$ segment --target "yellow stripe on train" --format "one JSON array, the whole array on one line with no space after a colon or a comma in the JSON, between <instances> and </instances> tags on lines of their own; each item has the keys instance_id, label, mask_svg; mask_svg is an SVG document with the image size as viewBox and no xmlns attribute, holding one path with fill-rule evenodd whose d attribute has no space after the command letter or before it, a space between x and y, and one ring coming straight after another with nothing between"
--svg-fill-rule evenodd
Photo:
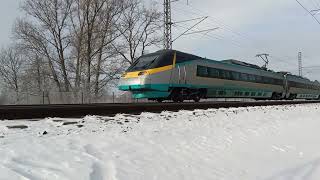
<instances>
[{"instance_id":1,"label":"yellow stripe on train","mask_svg":"<svg viewBox=\"0 0 320 180\"><path fill-rule=\"evenodd\" d=\"M131 72L125 73L123 76L123 78L127 79L128 78L134 78L138 77L143 74L144 75L149 75L161 72L170 70L174 68L175 68L176 60L176 53L174 53L173 64L174 65L170 65L162 67L151 69L141 71Z\"/></svg>"},{"instance_id":2,"label":"yellow stripe on train","mask_svg":"<svg viewBox=\"0 0 320 180\"><path fill-rule=\"evenodd\" d=\"M138 77L142 75L149 75L161 72L166 71L173 69L174 66L173 65L169 65L167 66L151 69L141 71L131 72L125 73L123 76L123 78L127 79L128 78L134 78Z\"/></svg>"}]
</instances>

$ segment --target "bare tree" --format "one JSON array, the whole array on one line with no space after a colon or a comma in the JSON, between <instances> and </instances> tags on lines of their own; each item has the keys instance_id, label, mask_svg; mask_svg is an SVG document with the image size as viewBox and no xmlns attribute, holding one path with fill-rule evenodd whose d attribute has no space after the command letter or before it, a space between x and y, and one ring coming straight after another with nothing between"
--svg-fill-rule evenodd
<instances>
[{"instance_id":1,"label":"bare tree","mask_svg":"<svg viewBox=\"0 0 320 180\"><path fill-rule=\"evenodd\" d=\"M119 18L123 8L123 0L86 0L84 1L78 1L74 4L71 18L72 26L74 33L72 44L74 48L74 53L76 58L75 73L75 77L76 88L80 87L80 83L84 81L86 91L90 93L93 88L96 95L98 93L100 88L102 69L103 69L102 64L111 56L108 48L112 42L116 40L118 36L114 25ZM85 77L85 80L82 78Z\"/></svg>"},{"instance_id":2,"label":"bare tree","mask_svg":"<svg viewBox=\"0 0 320 180\"><path fill-rule=\"evenodd\" d=\"M98 26L98 32L99 32L97 37L98 41L97 48L93 55L96 56L96 62L94 66L95 77L94 84L94 93L97 98L99 91L106 85L102 84L108 84L108 82L114 80L115 74L119 74L119 68L112 68L107 64L117 64L118 58L117 59L118 54L114 50L111 45L112 43L116 41L119 36L118 30L113 26L119 21L121 13L123 9L123 1L117 0L111 0L106 6L102 12L99 17L100 26Z\"/></svg>"},{"instance_id":3,"label":"bare tree","mask_svg":"<svg viewBox=\"0 0 320 180\"><path fill-rule=\"evenodd\" d=\"M42 53L46 54L47 52L50 60L56 61L59 67L59 72L62 77L65 91L70 91L71 85L68 76L68 71L66 66L67 56L66 54L70 45L70 35L69 28L70 22L67 20L71 12L71 7L74 0L45 0L47 1L39 0L26 0L23 5L22 8L27 14L31 19L29 20L25 20L24 24L27 25L29 21L29 27L36 32L28 32L28 31L24 33L18 30L19 35L23 34L29 43L30 42L29 38L35 39L29 34L31 33L37 35L37 40L42 42L35 42L38 44L43 44ZM55 68L52 64L53 68Z\"/></svg>"},{"instance_id":4,"label":"bare tree","mask_svg":"<svg viewBox=\"0 0 320 180\"><path fill-rule=\"evenodd\" d=\"M143 55L146 48L154 45L158 45L161 41L161 36L159 36L159 30L161 30L161 23L162 25L161 17L161 13L155 9L149 9L145 8L140 0L128 0L126 6L127 6L126 10L122 13L121 21L117 24L117 28L120 32L122 41L120 45L114 46L116 50L124 59L127 63L132 64L138 56Z\"/></svg>"},{"instance_id":5,"label":"bare tree","mask_svg":"<svg viewBox=\"0 0 320 180\"><path fill-rule=\"evenodd\" d=\"M19 99L19 94L21 82L21 78L22 78L24 72L23 69L24 65L24 61L18 51L14 47L10 47L2 50L0 56L0 74L7 88L14 90L14 91L16 95L16 100L18 103Z\"/></svg>"},{"instance_id":6,"label":"bare tree","mask_svg":"<svg viewBox=\"0 0 320 180\"><path fill-rule=\"evenodd\" d=\"M80 91L86 91L90 100L91 94L93 94L97 97L107 90L109 85L119 78L119 74L140 55L144 53L145 49L149 47L160 43L159 31L161 23L161 14L157 10L144 7L143 1L137 0L25 0L23 1L22 9L27 15L23 18L18 19L15 25L15 36L20 48L24 50L26 58L29 60L26 66L28 73L24 76L25 80L23 84L27 90L37 91L56 90L61 92L68 91L72 91L76 95Z\"/></svg>"},{"instance_id":7,"label":"bare tree","mask_svg":"<svg viewBox=\"0 0 320 180\"><path fill-rule=\"evenodd\" d=\"M46 35L41 29L42 28L37 27L30 22L23 20L19 19L16 24L15 31L15 36L21 48L22 48L30 54L41 57L47 61L51 73L50 74L51 79L53 79L59 91L62 91L61 82L59 75L59 63L56 59L54 53L52 53L53 49L52 51L50 44L47 40Z\"/></svg>"}]
</instances>

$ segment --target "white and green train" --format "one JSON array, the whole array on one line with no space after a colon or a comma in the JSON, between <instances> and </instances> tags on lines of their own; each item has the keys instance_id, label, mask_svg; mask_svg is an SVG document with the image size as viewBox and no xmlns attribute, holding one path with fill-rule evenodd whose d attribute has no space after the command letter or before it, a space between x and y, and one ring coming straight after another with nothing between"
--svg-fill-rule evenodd
<instances>
[{"instance_id":1,"label":"white and green train","mask_svg":"<svg viewBox=\"0 0 320 180\"><path fill-rule=\"evenodd\" d=\"M197 102L201 99L210 98L242 98L265 99L320 99L320 84L301 77L295 76L288 73L270 71L248 63L234 60L217 61L203 58L193 55L173 50L164 50L141 56L122 76L120 80L119 89L125 91L131 91L134 98L140 99L145 98L158 101L168 100L172 100L176 102L182 102L185 100L193 100Z\"/></svg>"}]
</instances>

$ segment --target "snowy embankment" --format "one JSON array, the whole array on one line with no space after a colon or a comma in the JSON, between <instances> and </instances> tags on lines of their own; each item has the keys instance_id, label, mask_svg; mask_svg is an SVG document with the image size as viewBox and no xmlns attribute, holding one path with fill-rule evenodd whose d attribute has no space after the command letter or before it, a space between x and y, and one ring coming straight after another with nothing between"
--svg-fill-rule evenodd
<instances>
[{"instance_id":1,"label":"snowy embankment","mask_svg":"<svg viewBox=\"0 0 320 180\"><path fill-rule=\"evenodd\" d=\"M320 103L311 105L299 105L283 106L201 110L173 112L164 112L160 114L146 113L137 116L129 115L118 115L114 117L103 117L89 116L82 119L71 119L49 118L43 121L0 121L0 180L28 179L35 180L53 179L62 180L194 180L299 180L320 180ZM25 125L20 127L26 129L20 129L15 125Z\"/></svg>"}]
</instances>

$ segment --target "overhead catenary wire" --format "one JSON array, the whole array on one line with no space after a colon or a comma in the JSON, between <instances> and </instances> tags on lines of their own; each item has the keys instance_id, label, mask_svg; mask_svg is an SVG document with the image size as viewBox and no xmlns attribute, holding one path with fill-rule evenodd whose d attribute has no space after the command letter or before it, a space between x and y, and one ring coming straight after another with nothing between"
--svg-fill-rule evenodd
<instances>
[{"instance_id":1,"label":"overhead catenary wire","mask_svg":"<svg viewBox=\"0 0 320 180\"><path fill-rule=\"evenodd\" d=\"M316 0L310 0L311 2L315 7L315 8L319 9L320 7L320 3Z\"/></svg>"},{"instance_id":2,"label":"overhead catenary wire","mask_svg":"<svg viewBox=\"0 0 320 180\"><path fill-rule=\"evenodd\" d=\"M308 66L304 67L301 68L305 69L316 69L320 68L320 66Z\"/></svg>"},{"instance_id":3,"label":"overhead catenary wire","mask_svg":"<svg viewBox=\"0 0 320 180\"><path fill-rule=\"evenodd\" d=\"M311 12L314 16L320 13L320 9L315 9L317 10L312 10Z\"/></svg>"},{"instance_id":4,"label":"overhead catenary wire","mask_svg":"<svg viewBox=\"0 0 320 180\"><path fill-rule=\"evenodd\" d=\"M225 31L226 27L225 29L224 25L209 23L207 24L210 24L212 26L219 26L219 29L224 29ZM193 14L199 16L199 14L196 14L188 11L182 10L177 10L179 11L175 11L175 13L180 12L182 12L177 14L182 14L183 12L187 12L191 14ZM237 39L231 38L229 39L232 40L232 41L238 43L236 44L241 44L241 42L236 40ZM210 19L210 15L208 19L209 21Z\"/></svg>"},{"instance_id":5,"label":"overhead catenary wire","mask_svg":"<svg viewBox=\"0 0 320 180\"><path fill-rule=\"evenodd\" d=\"M206 17L198 17L200 18L196 18L185 20L172 22L175 24L188 22L198 20L200 20Z\"/></svg>"},{"instance_id":6,"label":"overhead catenary wire","mask_svg":"<svg viewBox=\"0 0 320 180\"><path fill-rule=\"evenodd\" d=\"M242 32L235 30L230 26L222 22L224 20L222 20L217 17L209 16L209 19L207 19L213 23L217 23L219 26L237 36L243 38L241 39L250 40L250 38ZM191 6L187 6L189 7L195 10L195 11L189 11L185 9L179 9L178 7L178 10L190 13L199 16L203 16L204 14L202 13L210 14L207 12L202 11L204 10L200 10ZM195 12L196 10L198 12ZM176 10L176 7L175 8Z\"/></svg>"},{"instance_id":7,"label":"overhead catenary wire","mask_svg":"<svg viewBox=\"0 0 320 180\"><path fill-rule=\"evenodd\" d=\"M208 18L209 17L203 17L205 18L201 18L203 19L201 20L189 28L177 37L171 41L173 42L180 38L182 36L189 32L191 30L202 22Z\"/></svg>"},{"instance_id":8,"label":"overhead catenary wire","mask_svg":"<svg viewBox=\"0 0 320 180\"><path fill-rule=\"evenodd\" d=\"M215 34L213 35L205 33L202 33L203 36L205 36L210 39L215 40L219 40L223 41L224 39L224 38L220 36ZM284 63L292 66L293 67L297 65L295 63L286 61L279 57L272 55L274 56L269 56L272 58L277 60L277 62ZM236 47L241 49L245 49L244 47L240 45L235 42L231 42L229 43ZM176 25L173 27L180 27L185 29L187 28L180 25ZM291 57L290 59L292 59Z\"/></svg>"},{"instance_id":9,"label":"overhead catenary wire","mask_svg":"<svg viewBox=\"0 0 320 180\"><path fill-rule=\"evenodd\" d=\"M226 40L225 38L216 34L212 35L213 34L208 34L204 32L199 34L203 34L201 35L205 36L210 39L214 40L218 40L222 41ZM296 63L291 62L291 61L289 62L285 60L283 59L285 58L278 57L274 55L273 55L269 57L273 58L271 59L276 59L278 63L279 62L280 62L293 66L291 67L296 66ZM241 44L236 43L238 42L229 41L229 43L236 47L240 49L245 49L245 47L241 46ZM181 25L174 25L174 27L178 27L186 29L188 28ZM287 57L287 59L293 59L295 58ZM190 31L193 32L195 31Z\"/></svg>"},{"instance_id":10,"label":"overhead catenary wire","mask_svg":"<svg viewBox=\"0 0 320 180\"><path fill-rule=\"evenodd\" d=\"M245 49L240 41L236 40L232 38L231 39L227 39L225 37L219 36L221 37L212 37L216 40L221 40L225 39L227 41L228 41L235 46L242 49ZM241 37L246 40L253 41L244 35L241 35L241 33L231 29L227 28L224 27L228 25L223 24L222 26L220 23L218 24L220 28L220 24L221 25L221 29L226 29L230 32ZM270 56L282 62L290 65L294 65L295 67L295 64L290 62L284 61L286 60L280 60L284 58L281 58L273 56ZM195 15L200 16L200 15L203 16L203 14L195 13L192 11L180 10L178 11L188 12ZM252 47L258 50L256 51L262 51L257 49L259 48L254 47ZM211 35L204 35L204 34L202 35L208 37ZM212 18L210 15L209 18ZM216 33L215 36L218 36ZM292 58L287 58L290 59L294 59ZM212 23L211 25L213 25Z\"/></svg>"},{"instance_id":11,"label":"overhead catenary wire","mask_svg":"<svg viewBox=\"0 0 320 180\"><path fill-rule=\"evenodd\" d=\"M235 30L233 28L226 24L220 21L222 21L222 20L216 17L209 16L208 21L214 22L215 21L217 21L219 26L221 26L221 29L224 29L241 38L245 40L251 41L253 45L257 43L259 44L262 42L257 42L256 40L252 39L242 32ZM290 57L285 55L281 55L281 57L278 57L274 55L269 56L271 57L289 65L295 66L297 65L296 61L296 57ZM205 11L189 6L187 6L199 12L200 12L200 14L192 12L193 13L196 15L205 15L201 13L203 13ZM317 9L317 14L320 14L320 4L318 1L319 0L314 0L318 6L314 6L317 7L319 7L318 11ZM314 16L313 16L316 20L319 24L319 20ZM258 50L260 48L252 47ZM237 42L240 44L241 44L241 42ZM212 21L213 18L215 20L213 21ZM308 60L308 57L304 57L307 58ZM310 10L309 13L310 15Z\"/></svg>"},{"instance_id":12,"label":"overhead catenary wire","mask_svg":"<svg viewBox=\"0 0 320 180\"><path fill-rule=\"evenodd\" d=\"M202 32L204 33L199 33L203 35L201 36L205 36L213 40L220 40L222 41L226 38L223 38L223 37L216 34L214 36L212 35L207 34L209 33ZM236 42L232 42L231 40L230 44L232 44L236 47L241 48L245 48ZM176 24L172 26L177 27L179 27L184 29L188 29L188 28L179 24L179 25ZM195 31L190 31L193 32Z\"/></svg>"},{"instance_id":13,"label":"overhead catenary wire","mask_svg":"<svg viewBox=\"0 0 320 180\"><path fill-rule=\"evenodd\" d=\"M229 43L237 47L243 49L247 49L243 45L239 38L243 39L244 40L249 41L250 46L260 52L266 51L264 50L257 50L260 49L266 44L261 41L258 41L249 37L249 36L245 34L234 29L228 25L221 21L224 21L216 17L209 16L208 21L211 21L205 23L210 23L215 26L219 26L221 30L224 30L231 33L233 35L228 37L232 39L230 40L229 40L223 36L218 36L215 32L215 34L202 33L202 35L215 40L221 40L226 41L226 40L230 41ZM272 55L270 57L277 60L276 62L285 63L293 67L297 65L296 61L296 57L291 57L287 56L283 57L282 56L280 57ZM185 16L186 12L190 15L203 16L205 15L203 10L199 10L190 6L187 7L192 8L192 10L186 9L188 8L183 8L181 9L175 6L174 8L176 14L177 10L184 13ZM320 25L319 20L314 17L317 21ZM261 46L257 47L258 43ZM219 31L220 34L223 31ZM193 31L190 33L193 34ZM196 18L194 19L198 19L200 18ZM197 12L193 11L196 10ZM310 15L310 10L309 13Z\"/></svg>"},{"instance_id":14,"label":"overhead catenary wire","mask_svg":"<svg viewBox=\"0 0 320 180\"><path fill-rule=\"evenodd\" d=\"M306 8L300 1L296 0L295 0L299 5L313 17L316 22L320 25L320 21L314 16L316 15L313 15L311 11Z\"/></svg>"},{"instance_id":15,"label":"overhead catenary wire","mask_svg":"<svg viewBox=\"0 0 320 180\"><path fill-rule=\"evenodd\" d=\"M185 35L190 35L200 33L210 33L208 32L213 31L219 29L219 27L215 28L213 28L209 29L196 31L188 33L183 34Z\"/></svg>"}]
</instances>

